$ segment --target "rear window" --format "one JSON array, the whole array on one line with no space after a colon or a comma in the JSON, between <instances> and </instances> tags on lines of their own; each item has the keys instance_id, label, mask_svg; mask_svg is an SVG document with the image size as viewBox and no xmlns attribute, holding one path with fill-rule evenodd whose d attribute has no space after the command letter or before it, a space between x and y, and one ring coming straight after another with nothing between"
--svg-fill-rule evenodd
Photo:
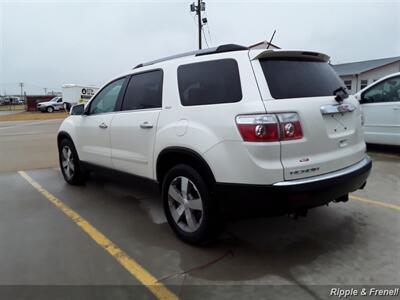
<instances>
[{"instance_id":1,"label":"rear window","mask_svg":"<svg viewBox=\"0 0 400 300\"><path fill-rule=\"evenodd\" d=\"M260 60L261 66L269 87L272 97L277 99L309 97L328 96L333 95L333 92L337 89L344 86L342 81L329 64L325 62L305 60L285 59L263 59L265 60Z\"/></svg>"},{"instance_id":2,"label":"rear window","mask_svg":"<svg viewBox=\"0 0 400 300\"><path fill-rule=\"evenodd\" d=\"M178 68L178 83L180 96L182 105L187 106L239 102L242 98L242 94L239 74L237 62L232 59L223 59L221 60L217 60L183 65Z\"/></svg>"}]
</instances>

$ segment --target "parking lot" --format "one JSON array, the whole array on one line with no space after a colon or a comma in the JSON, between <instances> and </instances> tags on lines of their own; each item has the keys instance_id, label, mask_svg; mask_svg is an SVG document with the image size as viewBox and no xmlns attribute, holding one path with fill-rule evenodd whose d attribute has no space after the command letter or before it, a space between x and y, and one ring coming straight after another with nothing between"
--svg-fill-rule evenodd
<instances>
[{"instance_id":1,"label":"parking lot","mask_svg":"<svg viewBox=\"0 0 400 300\"><path fill-rule=\"evenodd\" d=\"M69 186L65 183L57 166L56 133L61 120L0 122L0 283L11 287L0 291L3 295L19 290L22 299L31 299L33 294L42 299L57 294L87 293L98 298L126 299L133 295L151 299L172 299L176 297L196 299L232 299L246 293L247 299L329 299L329 285L400 285L400 156L398 152L375 149L369 153L373 160L373 169L366 188L353 194L349 201L311 210L308 217L295 220L283 217L235 221L227 225L225 233L215 244L202 248L192 247L181 242L173 234L165 220L158 191L154 186L138 179L117 178L95 174L84 187Z\"/></svg>"}]
</instances>

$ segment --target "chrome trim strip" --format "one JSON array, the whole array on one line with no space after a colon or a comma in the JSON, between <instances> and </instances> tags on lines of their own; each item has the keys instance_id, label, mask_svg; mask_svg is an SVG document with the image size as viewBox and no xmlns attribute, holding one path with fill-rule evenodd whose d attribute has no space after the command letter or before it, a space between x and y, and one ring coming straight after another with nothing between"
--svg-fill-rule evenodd
<instances>
[{"instance_id":1,"label":"chrome trim strip","mask_svg":"<svg viewBox=\"0 0 400 300\"><path fill-rule=\"evenodd\" d=\"M367 155L364 159L359 162L355 164L340 170L325 174L306 178L284 181L275 183L273 186L294 186L304 184L312 183L323 180L336 178L353 172L367 165L371 160L372 159L368 156Z\"/></svg>"},{"instance_id":2,"label":"chrome trim strip","mask_svg":"<svg viewBox=\"0 0 400 300\"><path fill-rule=\"evenodd\" d=\"M340 113L351 112L355 110L356 108L353 104L349 103L341 103L343 104L329 105L324 105L320 107L320 110L323 115L335 114Z\"/></svg>"}]
</instances>

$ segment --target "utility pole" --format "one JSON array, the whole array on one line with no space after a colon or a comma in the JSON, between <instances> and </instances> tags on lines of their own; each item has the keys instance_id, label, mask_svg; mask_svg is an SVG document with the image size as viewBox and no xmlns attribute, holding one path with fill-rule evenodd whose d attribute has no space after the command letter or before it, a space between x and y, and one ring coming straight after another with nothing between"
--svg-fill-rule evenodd
<instances>
[{"instance_id":1,"label":"utility pole","mask_svg":"<svg viewBox=\"0 0 400 300\"><path fill-rule=\"evenodd\" d=\"M205 2L201 0L197 0L197 6L194 1L190 6L191 13L192 12L196 12L196 14L198 18L198 37L199 49L202 49L202 33L203 21L201 16L201 12L204 11L205 11Z\"/></svg>"},{"instance_id":2,"label":"utility pole","mask_svg":"<svg viewBox=\"0 0 400 300\"><path fill-rule=\"evenodd\" d=\"M199 45L199 49L202 49L202 34L202 28L201 11L201 0L198 0L198 9L197 13L198 17L198 33Z\"/></svg>"},{"instance_id":3,"label":"utility pole","mask_svg":"<svg viewBox=\"0 0 400 300\"><path fill-rule=\"evenodd\" d=\"M21 92L21 99L23 96L23 91L24 83L20 82L22 83L17 84L20 86Z\"/></svg>"}]
</instances>

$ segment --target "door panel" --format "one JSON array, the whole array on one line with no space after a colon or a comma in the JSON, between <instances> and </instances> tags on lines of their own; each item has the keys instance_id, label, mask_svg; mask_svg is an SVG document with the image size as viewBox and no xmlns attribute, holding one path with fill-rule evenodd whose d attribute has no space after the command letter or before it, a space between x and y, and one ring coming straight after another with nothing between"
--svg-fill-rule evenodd
<instances>
[{"instance_id":1,"label":"door panel","mask_svg":"<svg viewBox=\"0 0 400 300\"><path fill-rule=\"evenodd\" d=\"M373 86L362 93L361 98L362 108L364 116L364 130L366 142L371 143L383 144L400 145L400 77L392 77L394 78L389 78Z\"/></svg>"},{"instance_id":2,"label":"door panel","mask_svg":"<svg viewBox=\"0 0 400 300\"><path fill-rule=\"evenodd\" d=\"M63 108L63 104L62 99L58 99L52 106L53 106L55 110L59 110Z\"/></svg>"},{"instance_id":3,"label":"door panel","mask_svg":"<svg viewBox=\"0 0 400 300\"><path fill-rule=\"evenodd\" d=\"M162 105L162 90L163 74L162 70L154 70L132 75L127 86L124 98L121 107L121 111L114 115L111 126L111 133L112 161L115 169L125 172L148 178L153 178L153 157L155 137L157 129L157 124Z\"/></svg>"},{"instance_id":4,"label":"door panel","mask_svg":"<svg viewBox=\"0 0 400 300\"><path fill-rule=\"evenodd\" d=\"M112 115L111 113L109 114L92 115L86 116L81 116L77 127L79 127L77 134L80 147L78 150L81 160L87 162L97 165L110 168L112 167L111 157L110 136L109 128L111 123Z\"/></svg>"},{"instance_id":5,"label":"door panel","mask_svg":"<svg viewBox=\"0 0 400 300\"><path fill-rule=\"evenodd\" d=\"M111 153L110 130L111 121L113 117L113 113L117 105L117 102L123 89L125 77L113 81L104 87L89 104L88 110L87 114L80 117L80 121L77 127L78 144L80 160L104 167L112 168Z\"/></svg>"},{"instance_id":6,"label":"door panel","mask_svg":"<svg viewBox=\"0 0 400 300\"><path fill-rule=\"evenodd\" d=\"M383 103L377 103L363 104L362 108L364 116L364 133L366 142L371 143L383 144L400 145L400 102L385 102Z\"/></svg>"},{"instance_id":7,"label":"door panel","mask_svg":"<svg viewBox=\"0 0 400 300\"><path fill-rule=\"evenodd\" d=\"M116 113L112 120L111 133L112 156L112 160L114 168L121 171L152 179L153 154L155 137L160 110L141 110L139 111L133 111Z\"/></svg>"}]
</instances>

